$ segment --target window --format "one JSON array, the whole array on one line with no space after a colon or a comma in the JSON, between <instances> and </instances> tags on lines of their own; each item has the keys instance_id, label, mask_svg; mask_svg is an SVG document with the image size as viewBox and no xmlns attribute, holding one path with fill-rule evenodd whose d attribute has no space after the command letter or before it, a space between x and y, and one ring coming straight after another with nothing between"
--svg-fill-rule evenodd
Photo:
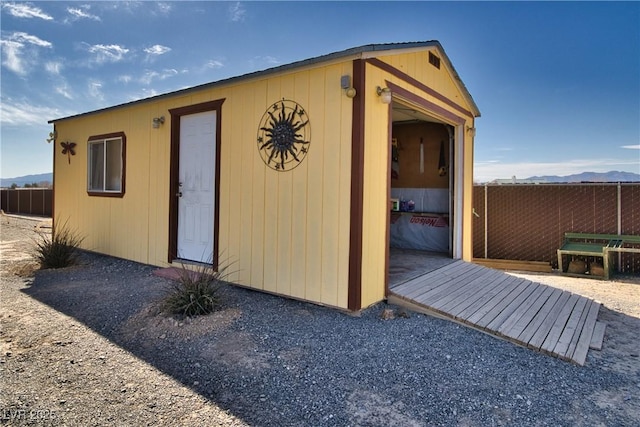
<instances>
[{"instance_id":1,"label":"window","mask_svg":"<svg viewBox=\"0 0 640 427\"><path fill-rule=\"evenodd\" d=\"M96 196L104 196L123 197L125 190L125 153L126 137L122 132L113 134L94 136L90 137L88 141L88 165L87 190L89 195Z\"/></svg>"},{"instance_id":2,"label":"window","mask_svg":"<svg viewBox=\"0 0 640 427\"><path fill-rule=\"evenodd\" d=\"M431 52L429 52L429 63L439 69L440 69L440 58Z\"/></svg>"}]
</instances>

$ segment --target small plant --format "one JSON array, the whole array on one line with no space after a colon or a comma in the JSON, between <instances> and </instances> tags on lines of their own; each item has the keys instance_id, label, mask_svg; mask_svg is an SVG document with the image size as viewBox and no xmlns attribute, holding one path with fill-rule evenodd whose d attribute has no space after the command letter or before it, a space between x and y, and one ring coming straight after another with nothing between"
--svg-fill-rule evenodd
<instances>
[{"instance_id":1,"label":"small plant","mask_svg":"<svg viewBox=\"0 0 640 427\"><path fill-rule=\"evenodd\" d=\"M204 315L212 312L219 306L220 302L219 292L228 275L226 272L228 266L218 266L218 271L214 270L213 264L197 264L191 269L182 263L177 280L168 290L162 302L162 310L175 315L190 316Z\"/></svg>"},{"instance_id":2,"label":"small plant","mask_svg":"<svg viewBox=\"0 0 640 427\"><path fill-rule=\"evenodd\" d=\"M40 232L40 238L36 240L35 256L43 269L54 269L67 267L76 264L78 257L78 249L84 238L79 235L76 231L72 230L68 227L68 219L60 226L53 225L51 234Z\"/></svg>"}]
</instances>

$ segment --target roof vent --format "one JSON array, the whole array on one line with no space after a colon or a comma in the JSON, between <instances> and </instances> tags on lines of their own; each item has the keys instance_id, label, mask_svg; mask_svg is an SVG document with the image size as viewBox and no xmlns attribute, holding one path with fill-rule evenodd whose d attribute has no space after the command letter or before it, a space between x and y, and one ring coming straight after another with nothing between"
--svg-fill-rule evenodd
<instances>
[{"instance_id":1,"label":"roof vent","mask_svg":"<svg viewBox=\"0 0 640 427\"><path fill-rule=\"evenodd\" d=\"M429 63L436 67L436 68L440 69L440 58L431 52L429 52Z\"/></svg>"}]
</instances>

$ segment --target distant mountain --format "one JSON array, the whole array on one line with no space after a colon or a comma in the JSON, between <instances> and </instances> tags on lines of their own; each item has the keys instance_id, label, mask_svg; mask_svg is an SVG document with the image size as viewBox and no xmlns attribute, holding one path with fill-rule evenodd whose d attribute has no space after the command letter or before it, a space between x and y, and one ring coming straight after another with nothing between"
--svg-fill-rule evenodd
<instances>
[{"instance_id":1,"label":"distant mountain","mask_svg":"<svg viewBox=\"0 0 640 427\"><path fill-rule=\"evenodd\" d=\"M14 183L18 186L22 187L26 184L45 182L53 183L53 173L45 173L41 174L29 175L19 177L11 178L4 178L0 179L0 187L4 188L9 187Z\"/></svg>"},{"instance_id":2,"label":"distant mountain","mask_svg":"<svg viewBox=\"0 0 640 427\"><path fill-rule=\"evenodd\" d=\"M618 171L611 171L606 173L590 172L585 172L578 174L563 176L534 176L526 179L532 181L556 183L596 182L640 182L640 174Z\"/></svg>"}]
</instances>

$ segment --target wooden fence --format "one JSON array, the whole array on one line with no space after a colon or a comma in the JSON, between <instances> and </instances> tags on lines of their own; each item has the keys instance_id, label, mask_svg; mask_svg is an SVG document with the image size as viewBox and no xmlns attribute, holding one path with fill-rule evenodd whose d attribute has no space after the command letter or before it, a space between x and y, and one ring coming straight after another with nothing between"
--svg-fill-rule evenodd
<instances>
[{"instance_id":1,"label":"wooden fence","mask_svg":"<svg viewBox=\"0 0 640 427\"><path fill-rule=\"evenodd\" d=\"M473 250L475 258L548 262L553 268L557 268L556 250L562 245L564 232L640 235L640 183L606 183L584 184L544 184L474 185L473 204L474 211ZM640 255L627 253L620 255L616 261L618 271L634 274L640 273Z\"/></svg>"},{"instance_id":2,"label":"wooden fence","mask_svg":"<svg viewBox=\"0 0 640 427\"><path fill-rule=\"evenodd\" d=\"M53 193L53 189L35 188L23 188L19 189L0 189L0 208L6 213L35 215L46 216L50 217L52 215Z\"/></svg>"}]
</instances>

